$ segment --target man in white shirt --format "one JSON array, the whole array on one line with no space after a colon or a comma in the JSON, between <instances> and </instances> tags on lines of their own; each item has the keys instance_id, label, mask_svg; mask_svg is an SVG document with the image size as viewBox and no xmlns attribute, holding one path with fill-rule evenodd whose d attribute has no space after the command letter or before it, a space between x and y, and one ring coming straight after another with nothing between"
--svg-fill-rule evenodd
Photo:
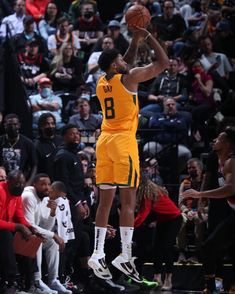
<instances>
[{"instance_id":1,"label":"man in white shirt","mask_svg":"<svg viewBox=\"0 0 235 294\"><path fill-rule=\"evenodd\" d=\"M48 201L43 201L43 198L49 195L50 188L51 184L50 179L47 174L37 174L33 181L33 186L26 187L22 195L22 204L26 220L45 238L45 240L37 252L37 260L38 272L34 273L34 278L36 287L48 294L57 294L58 292L61 294L71 294L72 292L64 287L57 278L58 277L59 261L59 251L63 251L65 246L64 244L64 240L52 231L55 225L56 208L57 206L55 202L50 202L49 206L50 210L50 214L48 216ZM42 280L41 267L42 257L42 250L44 250L48 269L48 287Z\"/></svg>"},{"instance_id":2,"label":"man in white shirt","mask_svg":"<svg viewBox=\"0 0 235 294\"><path fill-rule=\"evenodd\" d=\"M23 0L17 0L15 3L14 9L15 13L6 17L2 20L2 23L0 29L0 37L5 38L7 34L7 25L10 33L10 35L11 37L15 35L23 32L24 28L23 24L23 20L25 16L25 1Z\"/></svg>"},{"instance_id":3,"label":"man in white shirt","mask_svg":"<svg viewBox=\"0 0 235 294\"><path fill-rule=\"evenodd\" d=\"M80 48L81 48L79 39L78 38L74 33L75 32L70 32L70 28L68 19L65 17L61 17L58 21L58 28L56 34L49 36L47 43L48 47L48 49L53 56L58 53L59 48L60 48L63 43L67 43L72 44L75 50L75 55Z\"/></svg>"}]
</instances>

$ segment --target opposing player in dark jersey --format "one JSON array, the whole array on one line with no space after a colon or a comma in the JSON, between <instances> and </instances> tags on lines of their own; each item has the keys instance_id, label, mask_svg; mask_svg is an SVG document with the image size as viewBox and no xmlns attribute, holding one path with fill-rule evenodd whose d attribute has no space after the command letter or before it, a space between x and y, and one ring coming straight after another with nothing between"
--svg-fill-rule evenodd
<instances>
[{"instance_id":1,"label":"opposing player in dark jersey","mask_svg":"<svg viewBox=\"0 0 235 294\"><path fill-rule=\"evenodd\" d=\"M217 294L215 282L215 278L217 258L224 255L225 251L226 250L235 245L235 173L235 153L231 153L230 157L227 156L227 150L235 150L235 128L227 127L224 132L220 133L213 143L213 148L218 155L222 177L220 180L220 186L219 188L201 192L191 189L188 190L183 193L183 197L188 198L188 197L199 198L226 198L228 203L231 208L231 214L217 226L215 230L210 235L202 246L205 279L206 289L202 292L205 294Z\"/></svg>"},{"instance_id":2,"label":"opposing player in dark jersey","mask_svg":"<svg viewBox=\"0 0 235 294\"><path fill-rule=\"evenodd\" d=\"M122 252L118 257L113 260L112 264L128 276L137 282L141 281L138 273L135 268L132 255L132 239L134 227L134 215L136 192L139 181L139 167L138 148L135 136L138 123L138 99L137 95L138 83L151 79L166 69L169 63L168 57L158 42L147 30L138 28L134 31L131 43L124 57L115 49L105 50L101 55L98 62L100 69L106 73L98 81L96 90L102 109L103 115L102 132L98 140L96 152L97 158L96 172L97 176L97 184L100 188L100 196L95 223L95 246L94 251L88 263L98 277L109 280L112 276L105 262L104 244L108 221L109 214L117 186L120 188L120 200L121 204L120 219L120 231L122 247ZM132 62L137 50L140 40L145 40L153 50L156 60L147 66L130 69L128 63Z\"/></svg>"}]
</instances>

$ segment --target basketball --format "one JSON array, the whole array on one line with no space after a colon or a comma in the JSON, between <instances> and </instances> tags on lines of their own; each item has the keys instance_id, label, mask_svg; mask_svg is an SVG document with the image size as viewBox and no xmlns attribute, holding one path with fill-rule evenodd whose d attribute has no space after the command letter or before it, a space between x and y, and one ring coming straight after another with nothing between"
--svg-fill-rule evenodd
<instances>
[{"instance_id":1,"label":"basketball","mask_svg":"<svg viewBox=\"0 0 235 294\"><path fill-rule=\"evenodd\" d=\"M131 6L126 12L125 15L125 19L128 26L129 27L136 27L147 28L148 24L149 25L151 18L151 16L148 9L144 6L136 4L136 5Z\"/></svg>"}]
</instances>

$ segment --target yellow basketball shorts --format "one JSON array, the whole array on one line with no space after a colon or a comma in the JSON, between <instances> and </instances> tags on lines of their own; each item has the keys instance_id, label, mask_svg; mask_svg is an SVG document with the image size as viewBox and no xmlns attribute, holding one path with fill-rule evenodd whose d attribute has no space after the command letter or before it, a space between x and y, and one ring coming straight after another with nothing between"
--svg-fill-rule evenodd
<instances>
[{"instance_id":1,"label":"yellow basketball shorts","mask_svg":"<svg viewBox=\"0 0 235 294\"><path fill-rule=\"evenodd\" d=\"M138 147L135 135L128 133L108 134L104 132L100 136L97 143L96 152L97 163L96 164L96 181L97 185L105 184L110 185L121 186L138 187L139 181L139 164Z\"/></svg>"}]
</instances>

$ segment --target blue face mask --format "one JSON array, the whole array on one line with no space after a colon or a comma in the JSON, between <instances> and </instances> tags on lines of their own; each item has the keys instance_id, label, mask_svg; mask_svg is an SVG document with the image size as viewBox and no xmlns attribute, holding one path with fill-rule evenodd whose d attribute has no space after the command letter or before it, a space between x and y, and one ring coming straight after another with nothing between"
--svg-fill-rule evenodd
<instances>
[{"instance_id":1,"label":"blue face mask","mask_svg":"<svg viewBox=\"0 0 235 294\"><path fill-rule=\"evenodd\" d=\"M52 91L50 88L43 88L41 91L41 96L45 98L49 97L51 95Z\"/></svg>"}]
</instances>

